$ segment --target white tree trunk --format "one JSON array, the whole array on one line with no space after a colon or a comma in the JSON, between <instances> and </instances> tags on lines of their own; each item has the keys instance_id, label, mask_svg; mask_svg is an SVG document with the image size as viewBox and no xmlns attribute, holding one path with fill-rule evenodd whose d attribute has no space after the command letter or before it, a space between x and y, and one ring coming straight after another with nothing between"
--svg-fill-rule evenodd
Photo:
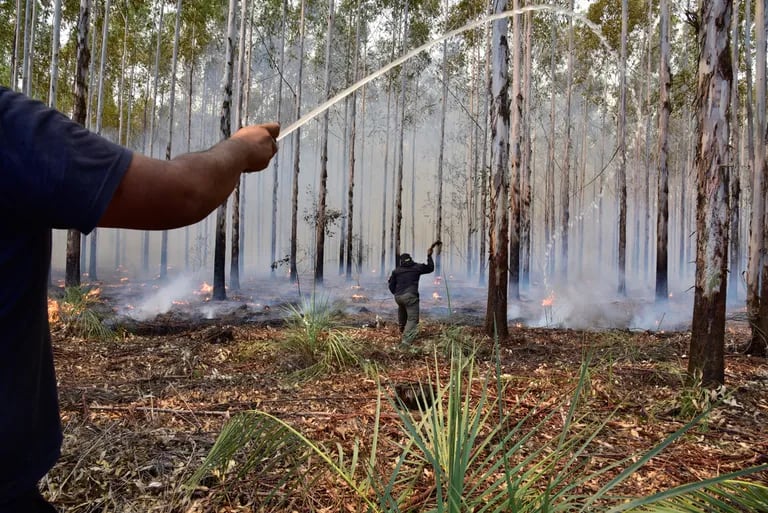
<instances>
[{"instance_id":1,"label":"white tree trunk","mask_svg":"<svg viewBox=\"0 0 768 513\"><path fill-rule=\"evenodd\" d=\"M492 103L490 115L491 137L491 168L492 178L490 203L489 242L490 259L488 293L485 329L487 335L504 339L508 337L507 314L507 283L509 216L508 204L509 196L510 110L508 69L509 49L507 37L508 29L508 19L493 21L492 30L492 60L491 91ZM506 0L493 0L493 13L499 13L506 10Z\"/></svg>"},{"instance_id":2,"label":"white tree trunk","mask_svg":"<svg viewBox=\"0 0 768 513\"><path fill-rule=\"evenodd\" d=\"M659 171L658 180L657 231L655 285L656 301L666 301L668 297L668 246L669 214L669 177L668 160L669 154L668 131L671 108L670 92L671 82L669 32L669 13L668 0L660 0L660 48L659 79L660 87L659 102L658 167Z\"/></svg>"},{"instance_id":3,"label":"white tree trunk","mask_svg":"<svg viewBox=\"0 0 768 513\"><path fill-rule=\"evenodd\" d=\"M227 27L224 96L222 104L220 126L222 139L228 139L231 135L234 70L235 46L235 39L236 35L235 24L237 13L237 0L229 0ZM226 299L225 276L226 244L226 229L227 199L218 207L216 217L216 228L214 252L214 258L213 299L220 300Z\"/></svg>"},{"instance_id":4,"label":"white tree trunk","mask_svg":"<svg viewBox=\"0 0 768 513\"><path fill-rule=\"evenodd\" d=\"M728 236L728 176L726 171L729 161L730 98L732 74L730 59L729 34L732 0L704 0L699 16L700 24L698 38L700 53L698 66L697 115L697 140L696 165L698 187L696 276L690 354L688 369L689 379L707 386L724 383L724 347Z\"/></svg>"}]
</instances>

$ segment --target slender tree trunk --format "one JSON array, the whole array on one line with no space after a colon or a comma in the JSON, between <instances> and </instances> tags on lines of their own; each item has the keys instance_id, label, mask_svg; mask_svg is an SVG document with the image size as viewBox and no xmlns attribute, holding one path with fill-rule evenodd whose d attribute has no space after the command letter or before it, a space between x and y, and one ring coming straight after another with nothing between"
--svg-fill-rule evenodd
<instances>
[{"instance_id":1,"label":"slender tree trunk","mask_svg":"<svg viewBox=\"0 0 768 513\"><path fill-rule=\"evenodd\" d=\"M386 230L387 208L388 175L389 153L390 128L391 110L391 103L392 97L391 88L388 88L387 97L387 102L386 125L384 152L382 198L383 196L382 209L381 236L381 244L380 265L381 275L385 277L386 253Z\"/></svg>"},{"instance_id":2,"label":"slender tree trunk","mask_svg":"<svg viewBox=\"0 0 768 513\"><path fill-rule=\"evenodd\" d=\"M562 213L561 222L561 260L560 275L563 283L567 283L569 263L569 235L570 213L570 187L572 140L572 126L571 117L572 107L574 39L573 16L568 16L568 55L565 112L566 138L565 149L563 159L563 166L561 188L561 209ZM569 0L569 8L572 12L574 6L574 0Z\"/></svg>"},{"instance_id":3,"label":"slender tree trunk","mask_svg":"<svg viewBox=\"0 0 768 513\"><path fill-rule=\"evenodd\" d=\"M50 83L48 99L48 105L55 109L57 105L58 79L58 74L60 47L61 17L61 0L54 0L54 10L52 30L52 44L50 70Z\"/></svg>"},{"instance_id":4,"label":"slender tree trunk","mask_svg":"<svg viewBox=\"0 0 768 513\"><path fill-rule=\"evenodd\" d=\"M324 255L325 235L327 222L326 215L328 164L328 148L329 112L327 109L323 114L320 163L321 167L318 202L318 210L316 214L316 232L315 240L316 244L315 255L315 284L322 285L324 280ZM329 0L327 24L326 41L324 92L324 99L330 99L330 66L334 20L334 0Z\"/></svg>"},{"instance_id":5,"label":"slender tree trunk","mask_svg":"<svg viewBox=\"0 0 768 513\"><path fill-rule=\"evenodd\" d=\"M22 91L26 96L31 96L31 74L33 55L34 53L32 36L34 23L33 6L36 2L35 0L26 0L24 23L23 57L22 68Z\"/></svg>"},{"instance_id":6,"label":"slender tree trunk","mask_svg":"<svg viewBox=\"0 0 768 513\"><path fill-rule=\"evenodd\" d=\"M621 45L620 68L620 90L618 132L619 155L620 159L618 174L618 192L619 212L617 229L619 234L618 241L618 294L626 296L626 253L627 231L627 196L626 173L627 160L626 149L626 91L627 87L626 78L627 42L628 18L628 0L622 0L621 17Z\"/></svg>"},{"instance_id":7,"label":"slender tree trunk","mask_svg":"<svg viewBox=\"0 0 768 513\"><path fill-rule=\"evenodd\" d=\"M90 53L88 45L88 35L90 11L91 4L89 0L81 0L78 19L77 42L77 65L75 81L75 94L73 114L73 120L85 127L86 120L87 75L90 59ZM80 261L80 253L81 235L79 231L70 229L67 237L65 285L68 287L80 285L81 274Z\"/></svg>"},{"instance_id":8,"label":"slender tree trunk","mask_svg":"<svg viewBox=\"0 0 768 513\"><path fill-rule=\"evenodd\" d=\"M160 1L160 9L157 15L157 35L153 79L152 106L150 110L149 145L149 157L154 156L155 129L156 125L155 120L158 95L159 69L159 64L161 49L163 20L164 14L164 3ZM149 260L150 232L145 230L143 234L142 251L143 255L142 260L142 267L145 275L149 273Z\"/></svg>"},{"instance_id":9,"label":"slender tree trunk","mask_svg":"<svg viewBox=\"0 0 768 513\"><path fill-rule=\"evenodd\" d=\"M15 91L18 87L18 81L19 47L22 23L23 18L21 0L16 0L16 6L15 11L16 15L10 67L10 77L9 86Z\"/></svg>"},{"instance_id":10,"label":"slender tree trunk","mask_svg":"<svg viewBox=\"0 0 768 513\"><path fill-rule=\"evenodd\" d=\"M229 0L227 29L224 95L221 112L220 125L222 139L227 140L231 135L233 90L235 47L235 22L237 14L237 0ZM220 300L226 300L225 275L226 245L226 231L227 199L217 208L214 258L213 299Z\"/></svg>"},{"instance_id":11,"label":"slender tree trunk","mask_svg":"<svg viewBox=\"0 0 768 513\"><path fill-rule=\"evenodd\" d=\"M670 97L671 79L669 33L669 11L668 0L660 0L660 47L659 80L660 89L659 102L659 131L658 154L659 161L658 188L657 225L655 290L656 302L666 301L668 297L668 245L669 213L669 174L668 163L669 151L668 132L670 115L672 110Z\"/></svg>"},{"instance_id":12,"label":"slender tree trunk","mask_svg":"<svg viewBox=\"0 0 768 513\"><path fill-rule=\"evenodd\" d=\"M354 218L354 200L356 157L357 121L357 91L352 94L351 101L351 112L350 116L351 120L349 154L349 172L347 202L347 211L346 270L346 280L351 282L352 276L353 244ZM357 82L359 74L360 36L360 23L362 15L359 11L359 0L357 2L357 11L355 15L355 37L354 54L352 70L352 81ZM362 229L359 236L362 237Z\"/></svg>"},{"instance_id":13,"label":"slender tree trunk","mask_svg":"<svg viewBox=\"0 0 768 513\"><path fill-rule=\"evenodd\" d=\"M732 119L731 126L738 127L730 131L732 139L731 146L730 187L730 204L731 208L730 223L730 265L728 286L730 296L735 300L738 296L738 285L741 279L741 248L740 231L741 171L740 132L738 81L739 47L739 8L734 8L732 13L731 34L731 61L732 65L731 112Z\"/></svg>"},{"instance_id":14,"label":"slender tree trunk","mask_svg":"<svg viewBox=\"0 0 768 513\"><path fill-rule=\"evenodd\" d=\"M750 226L749 255L747 275L747 312L752 330L752 337L747 352L754 355L764 355L766 351L766 333L761 333L760 327L761 297L761 288L760 281L762 262L765 257L764 237L766 208L764 192L767 161L765 145L768 140L768 126L766 122L766 50L765 3L758 0L755 4L756 59L756 76L755 91L757 100L756 113L757 122L754 132L755 143L753 148L752 211Z\"/></svg>"},{"instance_id":15,"label":"slender tree trunk","mask_svg":"<svg viewBox=\"0 0 768 513\"><path fill-rule=\"evenodd\" d=\"M241 177L236 185L232 195L231 232L230 277L230 289L234 291L240 291L240 260L242 256L241 237L241 191L244 177ZM235 112L235 125L236 129L242 126L244 104L245 68L245 53L246 25L248 6L247 0L241 0L240 27L238 40L237 65L233 88L233 92L236 91Z\"/></svg>"},{"instance_id":16,"label":"slender tree trunk","mask_svg":"<svg viewBox=\"0 0 768 513\"><path fill-rule=\"evenodd\" d=\"M546 176L545 181L545 210L544 214L545 248L545 284L547 277L554 275L555 265L555 230L554 226L555 222L555 156L556 98L556 92L553 87L550 93L550 117ZM557 35L555 22L553 20L550 29L550 75L554 81L556 74L556 47Z\"/></svg>"},{"instance_id":17,"label":"slender tree trunk","mask_svg":"<svg viewBox=\"0 0 768 513\"><path fill-rule=\"evenodd\" d=\"M274 278L277 267L277 235L279 184L279 152L274 155L272 163L273 171L272 198L272 221L270 241L271 276ZM282 0L281 33L279 52L277 95L277 108L276 119L280 122L282 117L283 75L285 60L286 20L287 4L287 0Z\"/></svg>"},{"instance_id":18,"label":"slender tree trunk","mask_svg":"<svg viewBox=\"0 0 768 513\"><path fill-rule=\"evenodd\" d=\"M290 280L292 284L298 282L297 261L297 235L298 213L298 194L299 184L301 127L294 132L294 151L293 172L292 195L292 214L291 229L290 252ZM296 98L296 120L300 119L301 115L302 85L303 65L304 59L299 59L299 65L297 77ZM304 0L301 0L300 10L299 41L299 55L303 55L304 51L305 9L305 5Z\"/></svg>"},{"instance_id":19,"label":"slender tree trunk","mask_svg":"<svg viewBox=\"0 0 768 513\"><path fill-rule=\"evenodd\" d=\"M172 54L172 65L170 87L168 141L166 147L165 156L166 160L171 160L172 156L172 150L174 127L175 96L179 41L182 4L182 0L177 0L176 7L174 39ZM167 278L168 260L168 230L163 230L161 238L160 271L159 275L161 280Z\"/></svg>"},{"instance_id":20,"label":"slender tree trunk","mask_svg":"<svg viewBox=\"0 0 768 513\"><path fill-rule=\"evenodd\" d=\"M579 277L583 277L585 257L584 256L584 211L585 213L584 199L586 191L586 174L588 155L588 148L589 144L588 139L590 115L590 106L588 98L584 95L582 99L583 103L583 111L581 151L581 161L577 169L576 178L576 184L574 184L574 190L578 191L578 209L579 215L577 216L578 226L578 246L577 250L578 270Z\"/></svg>"},{"instance_id":21,"label":"slender tree trunk","mask_svg":"<svg viewBox=\"0 0 768 513\"><path fill-rule=\"evenodd\" d=\"M532 16L529 10L525 15L525 49L523 71L523 84L524 96L523 114L521 122L522 137L521 170L523 177L521 191L521 226L520 230L521 246L521 286L526 289L530 286L530 268L532 249L531 222L533 218L532 205L532 164L531 111L532 107L531 95L532 87L531 83L532 61Z\"/></svg>"},{"instance_id":22,"label":"slender tree trunk","mask_svg":"<svg viewBox=\"0 0 768 513\"><path fill-rule=\"evenodd\" d=\"M400 100L399 105L400 113L398 151L398 157L395 188L395 225L393 233L394 245L394 253L397 260L401 252L402 201L404 148L405 114L406 103L405 99L407 78L406 67L406 63L402 64L400 72ZM401 46L401 53L405 53L408 46L410 26L409 13L409 0L406 0L403 18L404 34Z\"/></svg>"},{"instance_id":23,"label":"slender tree trunk","mask_svg":"<svg viewBox=\"0 0 768 513\"><path fill-rule=\"evenodd\" d=\"M644 284L647 283L649 271L650 229L650 217L651 213L650 202L650 189L651 185L650 181L651 167L651 127L653 107L652 105L651 86L653 77L652 60L653 8L653 3L649 0L647 14L647 66L646 89L646 112L644 169L643 176L644 180L643 201L644 206L643 221L642 253L641 264L642 270L641 274Z\"/></svg>"},{"instance_id":24,"label":"slender tree trunk","mask_svg":"<svg viewBox=\"0 0 768 513\"><path fill-rule=\"evenodd\" d=\"M724 383L724 344L728 243L728 176L726 169L729 162L728 147L729 140L730 96L732 75L729 32L732 0L704 0L700 11L698 39L700 52L698 67L697 114L697 137L696 165L698 186L697 197L697 242L696 275L690 354L688 369L689 380L696 383L699 378L704 386Z\"/></svg>"},{"instance_id":25,"label":"slender tree trunk","mask_svg":"<svg viewBox=\"0 0 768 513\"><path fill-rule=\"evenodd\" d=\"M443 40L442 54L442 91L439 144L437 172L437 196L436 231L435 236L436 240L442 240L443 212L443 175L445 144L445 128L447 112L448 78L448 69L447 40ZM438 245L435 261L435 275L440 276L442 272L442 264L441 249ZM446 20L449 14L447 2L445 2L444 7Z\"/></svg>"},{"instance_id":26,"label":"slender tree trunk","mask_svg":"<svg viewBox=\"0 0 768 513\"><path fill-rule=\"evenodd\" d=\"M101 50L99 70L97 100L96 123L95 132L101 135L102 130L104 92L105 68L107 55L108 31L110 12L110 0L105 0L104 11L102 22L102 33ZM97 266L97 245L99 229L94 229L89 238L90 243L89 260L89 281L98 281Z\"/></svg>"},{"instance_id":27,"label":"slender tree trunk","mask_svg":"<svg viewBox=\"0 0 768 513\"><path fill-rule=\"evenodd\" d=\"M521 45L522 41L521 37L520 14L513 14L512 19L513 32L512 53L512 70L511 117L510 150L509 158L511 174L509 182L509 236L508 240L509 246L508 296L513 300L520 300L520 288L519 284L520 272L520 204L522 135L521 130L523 99L520 81ZM519 0L513 0L513 10L517 11L519 7Z\"/></svg>"},{"instance_id":28,"label":"slender tree trunk","mask_svg":"<svg viewBox=\"0 0 768 513\"><path fill-rule=\"evenodd\" d=\"M490 254L486 254L486 216L488 209L488 197L490 192L488 186L489 171L487 162L488 150L487 152L490 105L491 99L492 83L490 59L485 59L485 88L483 114L483 136L481 174L481 195L480 218L480 234L481 232L478 263L479 262L478 282L482 285L485 281L487 262L490 262ZM491 29L489 25L486 25L485 39L486 41L486 55L491 55ZM489 14L492 14L492 5L489 9Z\"/></svg>"},{"instance_id":29,"label":"slender tree trunk","mask_svg":"<svg viewBox=\"0 0 768 513\"><path fill-rule=\"evenodd\" d=\"M491 160L492 180L489 230L490 256L488 294L485 328L487 336L504 339L508 338L507 313L507 280L509 219L508 221L509 177L508 173L510 144L509 140L510 128L510 109L508 67L509 51L507 38L508 28L508 19L503 19L492 22L492 72L491 87L492 103L490 115L491 121ZM499 13L506 10L506 0L493 0L493 13Z\"/></svg>"},{"instance_id":30,"label":"slender tree trunk","mask_svg":"<svg viewBox=\"0 0 768 513\"><path fill-rule=\"evenodd\" d=\"M189 66L187 98L187 128L186 151L187 153L191 152L193 105L193 86L195 66L195 60L194 47L196 43L195 32L193 27L192 39L193 43L193 50L188 61ZM188 225L185 229L185 249L184 253L185 265L185 271L190 271L190 228Z\"/></svg>"}]
</instances>

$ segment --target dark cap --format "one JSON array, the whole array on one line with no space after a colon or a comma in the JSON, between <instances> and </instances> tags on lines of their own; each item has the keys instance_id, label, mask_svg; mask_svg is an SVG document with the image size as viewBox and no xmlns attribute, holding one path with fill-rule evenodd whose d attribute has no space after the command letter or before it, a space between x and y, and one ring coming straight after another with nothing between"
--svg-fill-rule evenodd
<instances>
[{"instance_id":1,"label":"dark cap","mask_svg":"<svg viewBox=\"0 0 768 513\"><path fill-rule=\"evenodd\" d=\"M400 255L400 264L401 266L405 266L413 264L413 260L410 254L406 253L404 253Z\"/></svg>"}]
</instances>

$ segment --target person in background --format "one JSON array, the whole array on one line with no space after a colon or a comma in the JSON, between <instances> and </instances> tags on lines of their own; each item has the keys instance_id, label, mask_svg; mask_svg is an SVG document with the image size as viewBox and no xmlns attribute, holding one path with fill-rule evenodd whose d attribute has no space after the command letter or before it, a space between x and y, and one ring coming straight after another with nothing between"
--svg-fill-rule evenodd
<instances>
[{"instance_id":1,"label":"person in background","mask_svg":"<svg viewBox=\"0 0 768 513\"><path fill-rule=\"evenodd\" d=\"M439 240L430 246L427 252L427 264L415 263L410 254L406 253L401 254L399 258L399 264L390 275L388 282L389 290L393 294L398 307L398 318L399 328L402 335L401 348L410 349L418 331L420 308L419 292L418 288L421 275L430 273L434 271L434 262L432 256L434 247L440 244Z\"/></svg>"},{"instance_id":2,"label":"person in background","mask_svg":"<svg viewBox=\"0 0 768 513\"><path fill-rule=\"evenodd\" d=\"M95 226L155 230L179 228L199 221L225 201L244 172L263 170L277 150L278 124L246 126L206 151L181 155L169 161L146 157L102 138L41 103L0 86L0 463L0 513L32 513L57 511L38 491L38 481L52 468L61 453L62 433L47 309L47 290L51 251L51 228L75 229L88 234Z\"/></svg>"}]
</instances>

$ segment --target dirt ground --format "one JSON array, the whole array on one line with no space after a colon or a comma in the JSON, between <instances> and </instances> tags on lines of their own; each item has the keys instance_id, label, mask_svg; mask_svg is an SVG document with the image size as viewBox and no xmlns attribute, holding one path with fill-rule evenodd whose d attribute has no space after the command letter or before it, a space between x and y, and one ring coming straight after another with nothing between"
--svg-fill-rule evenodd
<instances>
[{"instance_id":1,"label":"dirt ground","mask_svg":"<svg viewBox=\"0 0 768 513\"><path fill-rule=\"evenodd\" d=\"M380 386L370 373L356 367L325 374L300 384L289 378L297 362L280 348L286 330L275 308L247 301L219 303L217 315L209 320L183 306L139 321L124 322L122 336L110 341L80 340L55 323L53 333L65 439L62 458L44 482L46 495L65 513L114 512L357 511L346 485L326 474L304 490L280 489L281 506L267 506L263 500L277 486L274 475L252 474L244 478L223 480L213 477L189 493L182 486L201 463L227 419L239 412L258 408L288 422L311 440L349 448L355 439L368 440L374 428L377 394L391 395L394 384L424 379L449 367L443 345L452 329L477 343L480 374L493 375L492 341L482 334L474 306L457 315L425 315L418 343L422 351L404 353L397 348L399 336L391 304L364 297L351 299L336 321L359 345L362 358L377 365ZM686 331L600 330L530 327L515 321L510 339L502 343L500 369L508 379L508 397L526 396L531 403L566 396L572 390L585 354L593 355L588 402L595 416L612 416L597 440L602 458L617 460L649 449L686 423L679 411L690 333ZM664 488L768 462L768 444L764 427L768 418L768 361L740 354L749 334L742 321L730 320L727 329L727 387L733 398L716 409L707 421L677 441L630 478L624 492L634 495L653 493ZM380 459L396 458L400 419L390 402L383 401ZM114 313L119 311L115 294L106 294L101 306ZM308 472L323 467L319 462L307 463ZM752 478L768 481L765 472Z\"/></svg>"}]
</instances>

